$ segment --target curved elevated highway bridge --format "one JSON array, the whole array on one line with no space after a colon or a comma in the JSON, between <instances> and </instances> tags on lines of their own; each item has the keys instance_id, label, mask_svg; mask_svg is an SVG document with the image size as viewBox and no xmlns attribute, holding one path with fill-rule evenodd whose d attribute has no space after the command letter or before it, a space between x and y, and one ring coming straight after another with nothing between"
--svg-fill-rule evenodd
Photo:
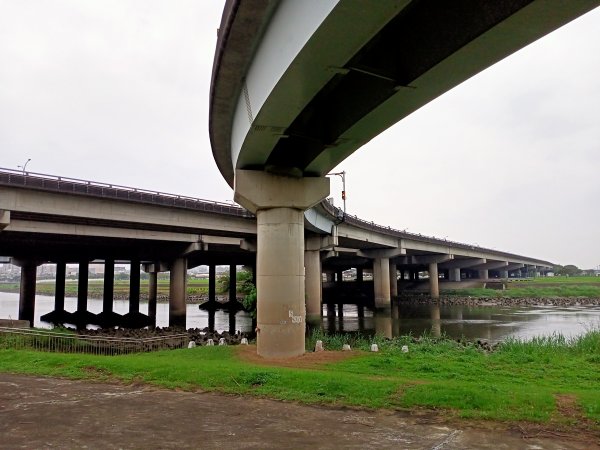
<instances>
[{"instance_id":1,"label":"curved elevated highway bridge","mask_svg":"<svg viewBox=\"0 0 600 450\"><path fill-rule=\"evenodd\" d=\"M236 201L257 215L258 353L267 357L293 356L304 352L305 286L304 278L305 256L304 212L319 203L329 193L329 182L324 176L349 155L378 134L438 96L498 61L599 5L599 0L512 0L508 1L462 0L447 2L428 0L227 0L220 25L214 63L210 102L210 133L214 157L223 176L234 189ZM374 266L374 274L389 272L389 257L398 257L393 253L381 253ZM307 281L312 271L310 261L306 266ZM308 287L309 313L313 287ZM408 253L403 261L413 261Z\"/></svg>"}]
</instances>

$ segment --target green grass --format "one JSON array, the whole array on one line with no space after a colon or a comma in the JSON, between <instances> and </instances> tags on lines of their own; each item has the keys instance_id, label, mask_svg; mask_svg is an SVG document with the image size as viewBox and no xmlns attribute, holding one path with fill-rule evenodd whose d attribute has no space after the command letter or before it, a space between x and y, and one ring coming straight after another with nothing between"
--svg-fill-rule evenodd
<instances>
[{"instance_id":1,"label":"green grass","mask_svg":"<svg viewBox=\"0 0 600 450\"><path fill-rule=\"evenodd\" d=\"M493 353L484 353L471 344L460 344L452 340L428 337L421 338L415 343L410 336L391 340L379 339L380 353L358 352L349 359L309 369L299 369L257 365L239 360L236 347L210 347L111 357L45 353L30 351L0 350L0 372L7 372L101 380L112 379L143 382L168 388L212 390L228 393L255 395L314 404L352 405L373 408L429 408L446 410L460 417L501 420L547 421L556 415L555 394L575 395L582 413L600 427L600 331L594 330L573 341L560 336L536 339L530 342L508 341ZM311 346L316 338L323 339L327 348L339 348L344 342L351 342L357 348L367 348L372 342L364 338L348 336L326 336L317 334L306 343ZM402 353L401 345L409 345L409 353Z\"/></svg>"},{"instance_id":2,"label":"green grass","mask_svg":"<svg viewBox=\"0 0 600 450\"><path fill-rule=\"evenodd\" d=\"M573 297L600 298L600 286L587 285L569 285L547 286L538 286L534 285L525 287L514 287L509 284L506 290L499 290L479 288L469 288L443 291L443 295L462 296L468 296L484 298L500 298L504 297L511 298L549 298L554 297L558 298Z\"/></svg>"},{"instance_id":3,"label":"green grass","mask_svg":"<svg viewBox=\"0 0 600 450\"><path fill-rule=\"evenodd\" d=\"M514 284L549 284L547 283L556 284L600 284L600 277L588 276L578 276L570 277L562 276L558 277L540 277L532 278L526 281L519 281Z\"/></svg>"}]
</instances>

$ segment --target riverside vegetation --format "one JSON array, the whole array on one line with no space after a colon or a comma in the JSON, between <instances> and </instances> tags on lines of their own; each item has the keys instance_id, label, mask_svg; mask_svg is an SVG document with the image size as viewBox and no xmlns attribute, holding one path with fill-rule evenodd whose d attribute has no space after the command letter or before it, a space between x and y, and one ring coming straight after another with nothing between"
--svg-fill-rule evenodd
<instances>
[{"instance_id":1,"label":"riverside vegetation","mask_svg":"<svg viewBox=\"0 0 600 450\"><path fill-rule=\"evenodd\" d=\"M559 335L526 341L508 340L489 351L476 344L426 336L417 339L410 336L401 337L390 340L379 337L370 338L351 335L325 335L318 332L307 339L307 349L313 348L316 339L323 340L327 350L340 350L344 343L350 343L354 350L350 352L307 353L304 357L287 360L286 368L273 361L263 361L243 357L256 351L245 346L205 347L122 356L98 356L7 350L0 350L0 372L55 376L79 379L145 383L171 389L198 390L260 396L305 403L374 408L407 409L418 408L435 409L462 418L536 422L583 428L594 433L600 432L600 330L590 330L583 336L571 340ZM372 342L379 344L380 353L367 352ZM310 365L311 356L323 357ZM402 345L408 345L409 353L401 352ZM564 402L572 406L565 414ZM329 359L326 355L338 355Z\"/></svg>"}]
</instances>

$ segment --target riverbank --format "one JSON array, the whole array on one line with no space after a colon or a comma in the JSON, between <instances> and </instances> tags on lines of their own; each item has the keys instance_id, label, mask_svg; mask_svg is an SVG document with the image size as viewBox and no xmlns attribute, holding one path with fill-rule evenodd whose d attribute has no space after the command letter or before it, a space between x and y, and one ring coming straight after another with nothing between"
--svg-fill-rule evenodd
<instances>
[{"instance_id":1,"label":"riverbank","mask_svg":"<svg viewBox=\"0 0 600 450\"><path fill-rule=\"evenodd\" d=\"M0 372L56 376L69 378L144 384L190 391L200 390L271 398L310 404L418 411L424 408L439 411L452 418L551 424L552 429L579 429L600 438L600 331L590 331L586 335L570 340L558 336L536 339L529 342L509 341L490 352L472 344L446 339L423 338L416 340L409 336L392 339L377 337L354 344L358 346L351 352L331 351L308 353L301 357L284 360L265 360L256 356L256 348L251 346L198 347L190 349L112 357L5 350L0 350ZM378 343L381 352L371 353L364 347L374 341ZM326 349L333 343L325 341ZM405 344L409 352L401 351Z\"/></svg>"}]
</instances>

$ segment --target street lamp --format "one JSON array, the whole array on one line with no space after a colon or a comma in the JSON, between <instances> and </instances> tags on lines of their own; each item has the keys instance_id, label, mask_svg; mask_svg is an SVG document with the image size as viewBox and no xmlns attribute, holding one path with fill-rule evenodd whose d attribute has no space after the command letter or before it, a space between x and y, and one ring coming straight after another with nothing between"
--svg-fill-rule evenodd
<instances>
[{"instance_id":1,"label":"street lamp","mask_svg":"<svg viewBox=\"0 0 600 450\"><path fill-rule=\"evenodd\" d=\"M343 206L344 216L346 213L346 196L345 177L346 173L347 172L343 171L342 172L334 173L330 173L326 175L329 176L340 176L342 179L343 187L342 194Z\"/></svg>"},{"instance_id":2,"label":"street lamp","mask_svg":"<svg viewBox=\"0 0 600 450\"><path fill-rule=\"evenodd\" d=\"M19 165L17 167L22 169L23 176L24 174L25 176L25 172L27 165L31 160L31 158L29 158L25 163L23 166Z\"/></svg>"}]
</instances>

